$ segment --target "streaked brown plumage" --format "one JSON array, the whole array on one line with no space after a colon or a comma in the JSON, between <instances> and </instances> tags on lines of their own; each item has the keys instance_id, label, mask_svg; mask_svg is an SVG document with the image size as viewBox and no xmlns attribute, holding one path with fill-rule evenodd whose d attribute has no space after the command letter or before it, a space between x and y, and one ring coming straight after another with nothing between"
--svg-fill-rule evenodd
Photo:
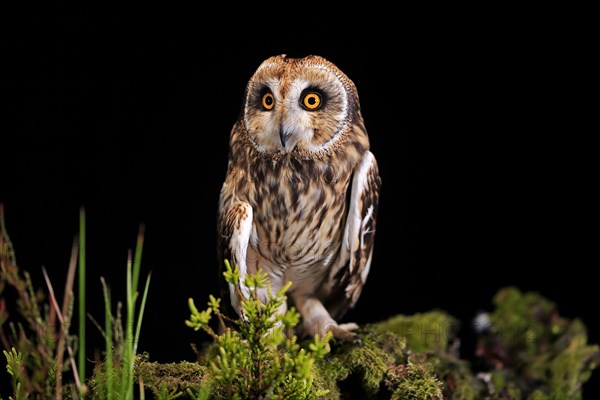
<instances>
[{"instance_id":1,"label":"streaked brown plumage","mask_svg":"<svg viewBox=\"0 0 600 400\"><path fill-rule=\"evenodd\" d=\"M347 310L356 304L367 278L371 260L380 187L381 183L375 158L369 150L369 141L360 110L358 95L354 83L332 63L317 55L296 59L280 55L264 60L247 84L242 115L232 128L227 175L220 194L218 224L219 251L220 265L226 259L239 266L242 274L253 273L259 268L268 273L273 291L292 280L288 298L302 315L302 333L312 335L332 331L337 338L350 339L355 337L351 331L357 325L337 323ZM238 312L240 301L233 287L229 287L231 303ZM242 293L248 293L241 280L240 287Z\"/></svg>"}]
</instances>

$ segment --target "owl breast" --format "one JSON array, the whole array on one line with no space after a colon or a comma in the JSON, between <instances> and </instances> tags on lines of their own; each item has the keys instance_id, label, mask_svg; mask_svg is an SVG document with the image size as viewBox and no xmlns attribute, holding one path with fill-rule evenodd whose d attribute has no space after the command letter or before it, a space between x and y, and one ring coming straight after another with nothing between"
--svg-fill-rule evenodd
<instances>
[{"instance_id":1,"label":"owl breast","mask_svg":"<svg viewBox=\"0 0 600 400\"><path fill-rule=\"evenodd\" d=\"M259 242L254 244L258 249L260 256L274 266L282 268L293 268L313 266L328 267L338 252L341 242L345 212L345 195L351 174L342 168L336 169L324 162L303 160L298 161L288 157L276 162L261 160L250 169L256 190L250 193L248 200L254 211L254 222Z\"/></svg>"}]
</instances>

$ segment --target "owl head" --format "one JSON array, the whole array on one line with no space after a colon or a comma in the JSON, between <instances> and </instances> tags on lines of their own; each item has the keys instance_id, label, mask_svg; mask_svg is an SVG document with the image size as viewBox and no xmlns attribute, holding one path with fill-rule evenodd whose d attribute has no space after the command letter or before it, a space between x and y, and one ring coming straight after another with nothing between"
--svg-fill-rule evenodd
<instances>
[{"instance_id":1,"label":"owl head","mask_svg":"<svg viewBox=\"0 0 600 400\"><path fill-rule=\"evenodd\" d=\"M325 151L349 133L350 126L360 118L359 100L354 83L332 63L321 57L312 55L302 58L289 58L285 55L278 55L265 60L257 69L247 85L243 113L243 124L250 140L258 151L269 154L278 153L292 153L313 154Z\"/></svg>"}]
</instances>

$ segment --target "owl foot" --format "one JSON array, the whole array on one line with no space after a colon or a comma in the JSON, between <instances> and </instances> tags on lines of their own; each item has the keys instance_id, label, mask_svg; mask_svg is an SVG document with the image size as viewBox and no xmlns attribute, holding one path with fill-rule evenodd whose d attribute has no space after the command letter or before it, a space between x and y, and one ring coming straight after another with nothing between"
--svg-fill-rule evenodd
<instances>
[{"instance_id":1,"label":"owl foot","mask_svg":"<svg viewBox=\"0 0 600 400\"><path fill-rule=\"evenodd\" d=\"M314 323L310 326L304 326L304 334L307 336L314 336L318 335L322 338L330 332L334 338L339 340L358 344L362 346L362 341L356 332L353 332L358 329L358 325L354 323L340 324L339 325L331 319Z\"/></svg>"},{"instance_id":2,"label":"owl foot","mask_svg":"<svg viewBox=\"0 0 600 400\"><path fill-rule=\"evenodd\" d=\"M341 340L361 344L362 346L362 342L359 337L357 333L352 331L355 330L359 327L357 325L352 323L353 324L342 324L335 327L330 330L335 338ZM350 325L351 330L347 328L346 325Z\"/></svg>"},{"instance_id":3,"label":"owl foot","mask_svg":"<svg viewBox=\"0 0 600 400\"><path fill-rule=\"evenodd\" d=\"M333 331L332 331L335 338L338 339L353 342L358 344L362 346L363 344L360 338L356 332L359 328L358 324L351 322L349 323L339 324L337 328ZM335 330L340 331L336 336Z\"/></svg>"},{"instance_id":4,"label":"owl foot","mask_svg":"<svg viewBox=\"0 0 600 400\"><path fill-rule=\"evenodd\" d=\"M322 338L329 332L337 339L356 343L360 343L360 339L355 332L358 328L357 323L350 323L338 324L330 315L323 305L317 298L296 298L296 302L303 318L302 331L305 336L314 336L318 335Z\"/></svg>"}]
</instances>

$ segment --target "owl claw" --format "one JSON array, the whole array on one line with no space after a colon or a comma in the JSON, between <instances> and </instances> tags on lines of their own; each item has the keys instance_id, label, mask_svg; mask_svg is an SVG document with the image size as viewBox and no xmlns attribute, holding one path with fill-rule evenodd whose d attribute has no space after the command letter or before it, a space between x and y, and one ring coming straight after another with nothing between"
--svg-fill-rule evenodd
<instances>
[{"instance_id":1,"label":"owl claw","mask_svg":"<svg viewBox=\"0 0 600 400\"><path fill-rule=\"evenodd\" d=\"M359 325L355 323L351 322L338 325L336 330L340 331L346 331L342 336L337 338L348 341L359 344L361 346L363 346L363 343L358 335L355 331L359 330ZM335 333L333 337L336 337Z\"/></svg>"},{"instance_id":2,"label":"owl claw","mask_svg":"<svg viewBox=\"0 0 600 400\"><path fill-rule=\"evenodd\" d=\"M343 326L347 324L343 324L338 326L331 330L332 333L335 338L344 341L355 343L362 345L362 342L360 338L357 333L351 331L355 329L349 329Z\"/></svg>"}]
</instances>

